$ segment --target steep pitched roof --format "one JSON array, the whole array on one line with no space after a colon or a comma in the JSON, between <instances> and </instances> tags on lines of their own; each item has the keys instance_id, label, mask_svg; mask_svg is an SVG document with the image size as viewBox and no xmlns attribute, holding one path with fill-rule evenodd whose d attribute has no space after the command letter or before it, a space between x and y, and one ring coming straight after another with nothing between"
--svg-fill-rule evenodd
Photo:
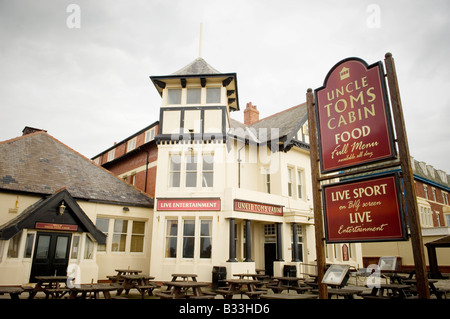
<instances>
[{"instance_id":1,"label":"steep pitched roof","mask_svg":"<svg viewBox=\"0 0 450 319\"><path fill-rule=\"evenodd\" d=\"M107 171L43 131L40 131L0 143L0 189L12 191L49 195L62 188L66 188L74 198L100 202L106 202L134 206L153 207L153 199L144 194L134 187L124 182Z\"/></svg>"},{"instance_id":2,"label":"steep pitched roof","mask_svg":"<svg viewBox=\"0 0 450 319\"><path fill-rule=\"evenodd\" d=\"M36 222L41 222L71 225L76 226L78 230L90 233L95 240L102 244L106 244L106 235L96 227L66 189L62 189L47 198L43 198L26 208L23 212L0 227L0 239L4 240L8 240L24 228L35 228ZM54 213L58 208L62 200L66 206L64 213L62 215Z\"/></svg>"},{"instance_id":3,"label":"steep pitched roof","mask_svg":"<svg viewBox=\"0 0 450 319\"><path fill-rule=\"evenodd\" d=\"M181 69L173 73L172 75L199 75L206 74L204 75L215 74L220 74L220 72L215 69L206 62L203 58L199 57Z\"/></svg>"},{"instance_id":4,"label":"steep pitched roof","mask_svg":"<svg viewBox=\"0 0 450 319\"><path fill-rule=\"evenodd\" d=\"M231 127L228 134L238 139L246 140L252 143L260 144L261 143L280 142L281 149L288 150L294 144L300 142L296 140L296 135L298 131L307 120L307 112L306 103L298 105L260 120L248 126L233 119L231 119L230 124ZM302 147L309 148L306 144Z\"/></svg>"}]
</instances>

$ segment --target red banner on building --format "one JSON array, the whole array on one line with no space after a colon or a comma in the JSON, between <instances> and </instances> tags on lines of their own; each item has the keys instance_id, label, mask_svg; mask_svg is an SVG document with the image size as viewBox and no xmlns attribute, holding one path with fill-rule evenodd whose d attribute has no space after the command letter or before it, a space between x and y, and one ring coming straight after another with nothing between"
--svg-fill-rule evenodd
<instances>
[{"instance_id":1,"label":"red banner on building","mask_svg":"<svg viewBox=\"0 0 450 319\"><path fill-rule=\"evenodd\" d=\"M380 61L368 67L365 61L358 58L348 58L335 65L330 71L325 79L324 86L315 90L316 111L318 124L320 160L322 172L331 172L354 166L395 157L392 134L392 128L385 84L383 74L383 67Z\"/></svg>"},{"instance_id":2,"label":"red banner on building","mask_svg":"<svg viewBox=\"0 0 450 319\"><path fill-rule=\"evenodd\" d=\"M220 198L202 199L196 199L191 198L187 199L157 199L157 210L160 211L221 211L221 202Z\"/></svg>"},{"instance_id":3,"label":"red banner on building","mask_svg":"<svg viewBox=\"0 0 450 319\"><path fill-rule=\"evenodd\" d=\"M283 206L269 204L254 202L247 201L235 199L234 202L234 210L236 211L256 213L272 215L283 216Z\"/></svg>"},{"instance_id":4,"label":"red banner on building","mask_svg":"<svg viewBox=\"0 0 450 319\"><path fill-rule=\"evenodd\" d=\"M400 191L398 179L394 173L380 177L361 179L354 181L327 185L323 186L323 196L325 220L326 239L328 243L347 242L380 241L406 240L401 206Z\"/></svg>"}]
</instances>

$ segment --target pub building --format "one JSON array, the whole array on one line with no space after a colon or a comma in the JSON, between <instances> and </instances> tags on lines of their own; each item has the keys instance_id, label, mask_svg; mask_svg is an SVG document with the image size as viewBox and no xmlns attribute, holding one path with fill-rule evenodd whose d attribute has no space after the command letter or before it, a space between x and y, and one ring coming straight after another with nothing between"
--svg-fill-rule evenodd
<instances>
[{"instance_id":1,"label":"pub building","mask_svg":"<svg viewBox=\"0 0 450 319\"><path fill-rule=\"evenodd\" d=\"M306 104L297 105L261 120L256 106L247 103L244 113L244 123L234 120L229 114L240 111L236 73L222 73L213 68L203 58L199 58L171 75L150 77L162 99L158 133L155 138L158 151L150 271L153 277L164 280L170 279L172 273L197 273L201 281L210 281L213 267L225 267L228 279L237 273L255 273L255 269L264 269L267 275L285 275L285 265L295 266L295 275L315 272L315 253L314 222L311 195L311 178ZM327 246L328 262L348 263L358 268L362 263L360 244L337 244Z\"/></svg>"},{"instance_id":2,"label":"pub building","mask_svg":"<svg viewBox=\"0 0 450 319\"><path fill-rule=\"evenodd\" d=\"M162 98L159 120L89 160L42 130L26 127L23 136L0 143L0 270L0 285L21 285L35 282L35 276L72 273L80 284L105 280L119 268L139 269L159 280L170 280L173 273L196 273L200 281L211 281L215 267L223 267L231 279L235 273L251 273L263 268L268 275L282 276L288 265L291 277L295 265L295 275L315 272L315 238L306 104L300 104L260 120L257 107L248 102L244 111L244 123L234 120L229 114L240 111L236 73L222 73L213 68L203 58L199 58L171 75L149 77ZM346 263L358 268L362 265L361 244L328 244L326 254L328 263Z\"/></svg>"}]
</instances>

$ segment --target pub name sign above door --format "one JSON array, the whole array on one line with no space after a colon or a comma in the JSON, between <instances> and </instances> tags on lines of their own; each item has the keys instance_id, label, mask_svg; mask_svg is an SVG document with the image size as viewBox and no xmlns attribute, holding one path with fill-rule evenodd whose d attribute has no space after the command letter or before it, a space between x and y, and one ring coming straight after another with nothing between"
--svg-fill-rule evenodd
<instances>
[{"instance_id":1,"label":"pub name sign above door","mask_svg":"<svg viewBox=\"0 0 450 319\"><path fill-rule=\"evenodd\" d=\"M395 150L393 142L392 126L387 97L386 85L384 80L382 63L378 62L372 65L368 66L366 62L358 58L348 58L336 64L329 72L322 87L315 90L316 112L318 126L319 150L321 169L323 173L336 171L355 166L388 159L395 157Z\"/></svg>"}]
</instances>

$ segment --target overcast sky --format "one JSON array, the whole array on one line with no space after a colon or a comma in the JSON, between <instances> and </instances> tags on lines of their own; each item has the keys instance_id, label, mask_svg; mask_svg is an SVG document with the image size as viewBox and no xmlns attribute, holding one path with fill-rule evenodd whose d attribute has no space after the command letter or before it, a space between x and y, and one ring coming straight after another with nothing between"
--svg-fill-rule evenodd
<instances>
[{"instance_id":1,"label":"overcast sky","mask_svg":"<svg viewBox=\"0 0 450 319\"><path fill-rule=\"evenodd\" d=\"M259 110L262 118L304 102L307 88L319 88L331 67L344 58L356 56L371 64L384 59L385 52L392 52L396 65L411 154L419 160L450 173L450 127L450 76L450 0L382 1L349 0L345 1L261 0L207 0L150 0L102 1L62 0L46 1L0 0L0 106L1 110L0 141L20 136L23 128L29 126L45 129L53 136L85 156L90 158L152 123L158 120L161 99L150 80L149 75L167 75L179 70L199 56L200 23L203 23L202 57L213 67L223 73L237 72L240 111L232 114L233 119L242 120L246 103L251 101Z\"/></svg>"}]
</instances>

